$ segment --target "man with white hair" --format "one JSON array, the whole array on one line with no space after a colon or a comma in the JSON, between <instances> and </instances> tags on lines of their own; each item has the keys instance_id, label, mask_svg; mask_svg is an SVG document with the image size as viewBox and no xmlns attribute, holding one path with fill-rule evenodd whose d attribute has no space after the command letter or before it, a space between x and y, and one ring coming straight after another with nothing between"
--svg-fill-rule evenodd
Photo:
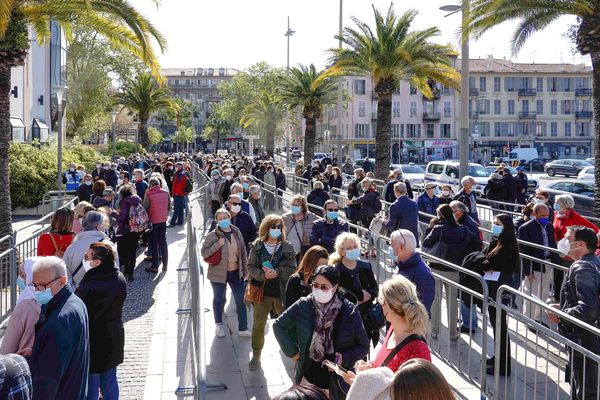
<instances>
[{"instance_id":1,"label":"man with white hair","mask_svg":"<svg viewBox=\"0 0 600 400\"><path fill-rule=\"evenodd\" d=\"M461 183L462 189L457 193L453 199L454 200L462 202L468 208L469 212L468 214L479 224L479 220L477 211L476 194L473 190L473 186L475 186L475 181L473 177L467 175L461 179Z\"/></svg>"},{"instance_id":2,"label":"man with white hair","mask_svg":"<svg viewBox=\"0 0 600 400\"><path fill-rule=\"evenodd\" d=\"M416 251L417 244L416 239L411 231L404 229L400 229L393 232L390 237L391 241L388 251L391 258L398 269L398 273L404 276L416 285L420 300L424 304L429 314L435 295L435 282L430 269L420 256Z\"/></svg>"},{"instance_id":3,"label":"man with white hair","mask_svg":"<svg viewBox=\"0 0 600 400\"><path fill-rule=\"evenodd\" d=\"M389 218L386 220L385 225L388 229L390 231L401 229L407 229L412 232L416 238L418 234L418 208L417 203L409 198L408 193L408 186L403 182L396 182L394 185L394 192L395 200L390 207L389 212ZM416 242L418 247L418 238Z\"/></svg>"},{"instance_id":4,"label":"man with white hair","mask_svg":"<svg viewBox=\"0 0 600 400\"><path fill-rule=\"evenodd\" d=\"M74 294L67 280L67 269L62 259L53 256L44 258L36 262L33 268L33 278L31 284L35 290L35 297L42 307L40 319L36 325L35 341L29 361L32 376L33 390L36 399L82 399L86 398L89 366L89 345L88 316L86 307L82 300Z\"/></svg>"},{"instance_id":5,"label":"man with white hair","mask_svg":"<svg viewBox=\"0 0 600 400\"><path fill-rule=\"evenodd\" d=\"M234 171L231 167L227 169L225 169L223 173L224 181L220 186L220 196L222 204L227 202L228 198L231 193L231 187L234 182ZM213 212L215 211L217 210L213 210Z\"/></svg>"},{"instance_id":6,"label":"man with white hair","mask_svg":"<svg viewBox=\"0 0 600 400\"><path fill-rule=\"evenodd\" d=\"M233 183L230 190L231 194L236 194L240 197L242 210L249 214L255 224L256 224L256 216L254 208L249 202L249 201L244 199L243 185L237 182Z\"/></svg>"}]
</instances>

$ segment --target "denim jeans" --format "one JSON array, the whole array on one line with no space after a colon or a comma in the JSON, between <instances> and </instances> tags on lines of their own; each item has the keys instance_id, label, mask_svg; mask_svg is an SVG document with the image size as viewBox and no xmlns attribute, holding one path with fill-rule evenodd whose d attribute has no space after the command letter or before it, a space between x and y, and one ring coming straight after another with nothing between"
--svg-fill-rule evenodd
<instances>
[{"instance_id":1,"label":"denim jeans","mask_svg":"<svg viewBox=\"0 0 600 400\"><path fill-rule=\"evenodd\" d=\"M168 264L168 246L166 236L166 222L161 223L153 224L153 229L151 235L152 265L153 268L158 268L159 262L159 255L163 256L162 257L162 263L164 268L166 268Z\"/></svg>"},{"instance_id":2,"label":"denim jeans","mask_svg":"<svg viewBox=\"0 0 600 400\"><path fill-rule=\"evenodd\" d=\"M239 275L239 270L229 271L227 273L226 283L211 282L213 290L213 310L215 321L215 323L219 324L223 322L223 313L226 300L226 289L228 283L232 291L236 307L236 311L238 319L238 330L243 331L247 330L247 318L246 307L244 303L245 283L243 279Z\"/></svg>"},{"instance_id":3,"label":"denim jeans","mask_svg":"<svg viewBox=\"0 0 600 400\"><path fill-rule=\"evenodd\" d=\"M102 392L103 398L105 400L119 400L119 388L117 378L117 366L111 369L101 373L90 373L88 376L88 392L86 400L98 400L99 396L99 388Z\"/></svg>"},{"instance_id":4,"label":"denim jeans","mask_svg":"<svg viewBox=\"0 0 600 400\"><path fill-rule=\"evenodd\" d=\"M184 196L173 196L174 204L174 209L173 214L170 221L170 225L182 225L184 222L184 214L185 200Z\"/></svg>"}]
</instances>

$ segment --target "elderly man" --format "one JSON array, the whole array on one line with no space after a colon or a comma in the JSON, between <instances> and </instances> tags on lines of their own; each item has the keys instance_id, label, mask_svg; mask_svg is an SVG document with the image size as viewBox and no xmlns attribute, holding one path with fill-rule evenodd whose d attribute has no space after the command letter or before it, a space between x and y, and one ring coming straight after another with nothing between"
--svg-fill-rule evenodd
<instances>
[{"instance_id":1,"label":"elderly man","mask_svg":"<svg viewBox=\"0 0 600 400\"><path fill-rule=\"evenodd\" d=\"M417 203L410 199L408 195L408 186L403 182L398 182L394 184L394 194L396 199L390 207L388 220L386 220L385 225L390 232L399 229L405 229L411 231L416 239L418 236L418 208ZM419 244L418 239L416 245L418 248Z\"/></svg>"},{"instance_id":2,"label":"elderly man","mask_svg":"<svg viewBox=\"0 0 600 400\"><path fill-rule=\"evenodd\" d=\"M265 215L264 211L260 203L261 189L259 185L251 185L249 189L249 194L248 201L252 207L255 213L255 217L256 219L255 224L258 229Z\"/></svg>"},{"instance_id":3,"label":"elderly man","mask_svg":"<svg viewBox=\"0 0 600 400\"><path fill-rule=\"evenodd\" d=\"M437 183L429 182L425 184L425 190L417 199L418 211L427 215L420 214L418 219L422 222L429 223L431 219L437 215L437 209L439 205L439 200L435 194L435 191L437 187Z\"/></svg>"},{"instance_id":4,"label":"elderly man","mask_svg":"<svg viewBox=\"0 0 600 400\"><path fill-rule=\"evenodd\" d=\"M416 285L419 298L430 314L435 294L435 282L430 269L420 256L416 251L417 244L415 236L411 231L404 229L393 231L390 238L391 240L389 251L390 256L394 263L394 266L398 268L398 273L404 276Z\"/></svg>"},{"instance_id":5,"label":"elderly man","mask_svg":"<svg viewBox=\"0 0 600 400\"><path fill-rule=\"evenodd\" d=\"M249 214L255 224L256 224L256 216L253 205L249 201L244 199L243 185L237 182L231 185L231 194L237 194L241 200L242 210Z\"/></svg>"},{"instance_id":6,"label":"elderly man","mask_svg":"<svg viewBox=\"0 0 600 400\"><path fill-rule=\"evenodd\" d=\"M464 176L461 180L462 189L457 193L453 199L462 202L466 206L469 211L468 213L475 222L479 223L479 220L477 211L476 194L473 190L473 186L475 186L475 181L473 177L469 176Z\"/></svg>"},{"instance_id":7,"label":"elderly man","mask_svg":"<svg viewBox=\"0 0 600 400\"><path fill-rule=\"evenodd\" d=\"M570 316L595 327L598 322L600 306L598 293L600 293L600 258L594 255L597 245L596 233L590 228L579 226L569 226L563 241L557 246L562 252L575 260L567 272L560 291L560 304L552 304L552 306L559 309ZM571 398L579 400L598 399L598 364L574 350L568 352L570 357L570 365L573 369L573 383L571 387ZM554 314L548 314L550 321L559 324L559 332L570 340L574 342L596 354L600 353L600 341L594 333L563 320Z\"/></svg>"},{"instance_id":8,"label":"elderly man","mask_svg":"<svg viewBox=\"0 0 600 400\"><path fill-rule=\"evenodd\" d=\"M324 218L318 220L314 223L310 238L310 245L312 246L319 245L325 248L331 255L335 250L335 240L340 233L349 231L349 227L348 223L339 219L339 208L337 203L333 200L328 200L324 203L323 210Z\"/></svg>"},{"instance_id":9,"label":"elderly man","mask_svg":"<svg viewBox=\"0 0 600 400\"><path fill-rule=\"evenodd\" d=\"M412 189L408 180L402 178L402 169L397 169L393 171L393 180L387 183L384 197L386 202L392 203L396 200L397 196L395 196L394 188L395 184L399 182L403 182L406 186L406 193L408 198L411 199L413 198L413 193Z\"/></svg>"},{"instance_id":10,"label":"elderly man","mask_svg":"<svg viewBox=\"0 0 600 400\"><path fill-rule=\"evenodd\" d=\"M257 227L249 214L242 210L241 201L241 197L236 194L231 194L229 197L225 206L231 214L231 223L241 231L245 243L249 246L257 237Z\"/></svg>"},{"instance_id":11,"label":"elderly man","mask_svg":"<svg viewBox=\"0 0 600 400\"><path fill-rule=\"evenodd\" d=\"M551 223L549 223L549 208L544 204L536 204L533 209L531 219L520 227L518 231L518 238L523 241L533 243L542 246L556 249L557 245L554 236L554 229ZM547 268L543 262L533 262L523 258L523 274L525 277L522 283L522 291L545 301L551 294L552 281L553 277L552 268ZM520 249L522 253L538 259L556 264L562 263L558 253L521 244ZM541 310L539 306L531 305L526 301L523 305L523 313L541 324L545 325L541 319Z\"/></svg>"},{"instance_id":12,"label":"elderly man","mask_svg":"<svg viewBox=\"0 0 600 400\"><path fill-rule=\"evenodd\" d=\"M33 268L33 277L31 285L35 288L35 298L43 306L35 331L35 341L29 361L32 376L33 390L36 399L85 399L87 391L89 360L88 316L85 304L73 292L67 280L67 272L65 264L62 259L53 256L44 258L36 262Z\"/></svg>"},{"instance_id":13,"label":"elderly man","mask_svg":"<svg viewBox=\"0 0 600 400\"><path fill-rule=\"evenodd\" d=\"M98 211L89 211L84 216L82 222L82 231L78 233L71 244L66 250L63 257L65 263L68 271L69 281L74 289L76 288L85 274L83 266L83 260L87 250L92 243L101 242L105 242L111 246L116 253L116 246L111 242L109 237L104 233L106 221L106 216L102 213ZM118 255L115 261L115 265L118 270L119 264Z\"/></svg>"}]
</instances>

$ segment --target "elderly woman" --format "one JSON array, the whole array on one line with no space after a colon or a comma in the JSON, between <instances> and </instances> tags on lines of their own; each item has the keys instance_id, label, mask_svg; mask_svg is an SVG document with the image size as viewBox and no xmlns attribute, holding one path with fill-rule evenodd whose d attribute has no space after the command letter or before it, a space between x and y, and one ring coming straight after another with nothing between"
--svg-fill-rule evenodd
<instances>
[{"instance_id":1,"label":"elderly woman","mask_svg":"<svg viewBox=\"0 0 600 400\"><path fill-rule=\"evenodd\" d=\"M75 236L72 231L74 212L69 209L64 208L56 211L51 222L51 232L40 235L37 247L37 256L56 256L62 258L66 250L73 240Z\"/></svg>"},{"instance_id":2,"label":"elderly woman","mask_svg":"<svg viewBox=\"0 0 600 400\"><path fill-rule=\"evenodd\" d=\"M294 249L287 240L282 217L271 213L264 218L259 230L259 237L252 243L248 260L248 266L251 279L249 284L262 289L263 300L254 304L252 335L252 342L253 356L249 363L249 368L252 372L260 367L260 360L265 338L264 332L268 316L272 313L279 315L283 307L283 297L285 293L285 288L289 278L294 272L296 268L296 259Z\"/></svg>"},{"instance_id":3,"label":"elderly woman","mask_svg":"<svg viewBox=\"0 0 600 400\"><path fill-rule=\"evenodd\" d=\"M201 253L202 257L207 258L218 252L222 252L220 260L216 265L209 265L207 276L213 289L213 310L216 327L216 337L225 337L225 325L223 321L223 313L226 300L227 283L231 289L235 302L238 321L238 336L248 337L252 334L248 330L246 309L244 302L245 281L248 276L247 256L243 238L239 229L231 223L231 214L225 209L221 208L217 210L215 214L216 228L208 234L202 244Z\"/></svg>"},{"instance_id":4,"label":"elderly woman","mask_svg":"<svg viewBox=\"0 0 600 400\"><path fill-rule=\"evenodd\" d=\"M261 190L260 186L254 184L249 187L249 195L247 200L250 204L254 210L255 217L256 219L255 223L257 228L259 227L265 215L264 211L261 204L260 205Z\"/></svg>"},{"instance_id":5,"label":"elderly woman","mask_svg":"<svg viewBox=\"0 0 600 400\"><path fill-rule=\"evenodd\" d=\"M353 233L344 232L339 235L335 242L335 247L336 253L332 254L330 258L330 264L335 266L340 278L340 288L344 288L343 296L352 303L357 305L369 337L376 346L379 338L379 328L374 328L369 326L366 319L367 314L378 294L379 288L370 263L359 259L361 251L359 237Z\"/></svg>"},{"instance_id":6,"label":"elderly woman","mask_svg":"<svg viewBox=\"0 0 600 400\"><path fill-rule=\"evenodd\" d=\"M314 224L319 218L317 215L309 211L307 201L305 197L301 195L296 195L291 199L290 204L291 211L283 214L282 218L285 226L285 231L287 239L292 245L296 254L296 260L299 261L310 246L310 238Z\"/></svg>"},{"instance_id":7,"label":"elderly woman","mask_svg":"<svg viewBox=\"0 0 600 400\"><path fill-rule=\"evenodd\" d=\"M86 213L95 209L91 204L85 201L80 201L75 207L73 211L74 213L73 225L72 232L77 235L82 229L82 225L81 223L83 218Z\"/></svg>"},{"instance_id":8,"label":"elderly woman","mask_svg":"<svg viewBox=\"0 0 600 400\"><path fill-rule=\"evenodd\" d=\"M309 205L309 210L314 213L318 215L323 214L323 207L326 201L331 199L329 195L324 189L325 186L321 180L313 182L313 190L311 190L307 197L307 201Z\"/></svg>"},{"instance_id":9,"label":"elderly woman","mask_svg":"<svg viewBox=\"0 0 600 400\"><path fill-rule=\"evenodd\" d=\"M355 208L359 208L359 214L362 226L368 229L377 209L381 209L381 205L379 197L379 193L375 190L375 186L372 179L368 178L364 178L360 184L363 190L363 194L348 201L348 206ZM379 203L379 207L377 208L377 203Z\"/></svg>"},{"instance_id":10,"label":"elderly woman","mask_svg":"<svg viewBox=\"0 0 600 400\"><path fill-rule=\"evenodd\" d=\"M0 347L0 354L18 353L19 355L29 356L33 347L35 335L35 326L38 321L40 313L40 304L35 300L34 289L30 286L33 278L33 265L40 257L26 258L18 271L17 285L20 293L10 319Z\"/></svg>"},{"instance_id":11,"label":"elderly woman","mask_svg":"<svg viewBox=\"0 0 600 400\"><path fill-rule=\"evenodd\" d=\"M288 308L302 297L308 296L312 291L310 284L313 273L318 266L327 264L329 255L326 249L317 245L310 248L303 257L297 270L290 278L287 283L285 294L285 308Z\"/></svg>"},{"instance_id":12,"label":"elderly woman","mask_svg":"<svg viewBox=\"0 0 600 400\"><path fill-rule=\"evenodd\" d=\"M349 369L359 360L366 356L369 350L369 341L358 311L351 303L338 294L339 275L334 266L319 266L314 272L312 282L312 294L296 302L275 321L273 328L276 338L285 354L296 361L294 381L298 385L303 379L328 391L331 399L343 399L336 374L322 365L323 361L328 360Z\"/></svg>"},{"instance_id":13,"label":"elderly woman","mask_svg":"<svg viewBox=\"0 0 600 400\"><path fill-rule=\"evenodd\" d=\"M129 221L129 214L131 207L136 207L142 204L142 200L136 193L135 187L129 183L121 187L119 193L121 199L119 203L119 211L116 217L118 224L116 235L117 241L118 257L123 268L123 272L128 281L132 282L136 259L136 250L139 237L139 233L130 230Z\"/></svg>"}]
</instances>

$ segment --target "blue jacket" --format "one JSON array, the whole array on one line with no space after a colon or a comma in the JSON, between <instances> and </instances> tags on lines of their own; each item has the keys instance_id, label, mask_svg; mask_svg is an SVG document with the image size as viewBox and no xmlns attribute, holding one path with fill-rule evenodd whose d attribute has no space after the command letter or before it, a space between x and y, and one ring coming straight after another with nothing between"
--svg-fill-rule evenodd
<instances>
[{"instance_id":1,"label":"blue jacket","mask_svg":"<svg viewBox=\"0 0 600 400\"><path fill-rule=\"evenodd\" d=\"M469 214L475 221L479 223L479 220L476 207L476 202L477 196L474 190L470 194L465 193L464 189L462 189L454 196L453 200L459 201L463 203L467 208L469 210ZM475 204L470 204L472 203L471 199L473 199ZM474 209L474 211L471 210Z\"/></svg>"},{"instance_id":2,"label":"blue jacket","mask_svg":"<svg viewBox=\"0 0 600 400\"><path fill-rule=\"evenodd\" d=\"M540 245L544 245L542 230L545 229L548 237L548 247L556 249L557 247L554 234L554 227L549 221L544 228L543 228L539 222L535 220L529 220L518 229L518 238L524 241L534 243ZM522 263L524 276L530 274L532 270L545 272L545 266L542 264L523 259ZM520 244L520 251L523 253L542 260L545 260L544 250ZM551 262L557 264L561 264L560 256L555 252L549 252L548 256L549 256Z\"/></svg>"},{"instance_id":3,"label":"blue jacket","mask_svg":"<svg viewBox=\"0 0 600 400\"><path fill-rule=\"evenodd\" d=\"M461 267L464 256L466 256L465 250L471 241L472 235L467 228L461 225L455 227L451 226L445 221L440 221L432 228L427 228L422 244L424 248L431 248L436 243L440 241L446 245L446 251L445 260ZM451 271L451 268L438 264L431 264L434 269L445 271Z\"/></svg>"},{"instance_id":4,"label":"blue jacket","mask_svg":"<svg viewBox=\"0 0 600 400\"><path fill-rule=\"evenodd\" d=\"M136 193L140 198L142 200L143 200L145 195L145 191L149 188L149 186L147 182L143 180L139 181L140 182L136 181L135 183Z\"/></svg>"},{"instance_id":5,"label":"blue jacket","mask_svg":"<svg viewBox=\"0 0 600 400\"><path fill-rule=\"evenodd\" d=\"M435 195L431 199L426 193L422 193L424 194L419 195L417 199L418 211L428 214L432 216L436 216L436 211L439 205L439 199ZM424 215L419 215L419 220L423 222L429 222L432 217L422 216Z\"/></svg>"},{"instance_id":6,"label":"blue jacket","mask_svg":"<svg viewBox=\"0 0 600 400\"><path fill-rule=\"evenodd\" d=\"M396 199L394 191L394 185L399 182L401 182L405 183L407 190L407 195L409 199L413 199L413 192L409 181L404 179L400 179L402 180L393 180L387 183L386 186L384 197L386 202L391 203L393 203Z\"/></svg>"},{"instance_id":7,"label":"blue jacket","mask_svg":"<svg viewBox=\"0 0 600 400\"><path fill-rule=\"evenodd\" d=\"M29 361L35 398L45 400L62 399L85 400L87 393L87 389L90 353L89 348L88 317L86 307L82 300L73 293L69 285L65 285L42 309L39 320L35 327L35 340Z\"/></svg>"},{"instance_id":8,"label":"blue jacket","mask_svg":"<svg viewBox=\"0 0 600 400\"><path fill-rule=\"evenodd\" d=\"M66 184L65 189L68 191L74 191L78 189L80 180L77 171L67 171L63 174L63 178L62 180L63 184Z\"/></svg>"},{"instance_id":9,"label":"blue jacket","mask_svg":"<svg viewBox=\"0 0 600 400\"><path fill-rule=\"evenodd\" d=\"M241 211L238 215L232 218L231 223L235 226L241 231L244 242L248 245L256 239L257 235L257 228L249 214L243 211Z\"/></svg>"},{"instance_id":10,"label":"blue jacket","mask_svg":"<svg viewBox=\"0 0 600 400\"><path fill-rule=\"evenodd\" d=\"M395 201L390 207L389 214L389 218L386 222L385 226L389 229L390 232L400 229L405 229L411 231L414 235L417 241L417 247L419 246L419 242L418 237L419 237L418 226L418 212L417 203L410 199L406 196L402 196Z\"/></svg>"},{"instance_id":11,"label":"blue jacket","mask_svg":"<svg viewBox=\"0 0 600 400\"><path fill-rule=\"evenodd\" d=\"M430 269L418 253L416 253L404 262L397 262L395 263L398 268L398 273L410 280L416 286L419 298L429 313L435 296L435 282Z\"/></svg>"},{"instance_id":12,"label":"blue jacket","mask_svg":"<svg viewBox=\"0 0 600 400\"><path fill-rule=\"evenodd\" d=\"M327 223L327 219L323 218L315 222L310 237L310 246L319 245L325 248L330 254L335 251L334 248L336 238L340 233L349 231L349 226L347 222L338 219L334 220L332 224Z\"/></svg>"}]
</instances>

